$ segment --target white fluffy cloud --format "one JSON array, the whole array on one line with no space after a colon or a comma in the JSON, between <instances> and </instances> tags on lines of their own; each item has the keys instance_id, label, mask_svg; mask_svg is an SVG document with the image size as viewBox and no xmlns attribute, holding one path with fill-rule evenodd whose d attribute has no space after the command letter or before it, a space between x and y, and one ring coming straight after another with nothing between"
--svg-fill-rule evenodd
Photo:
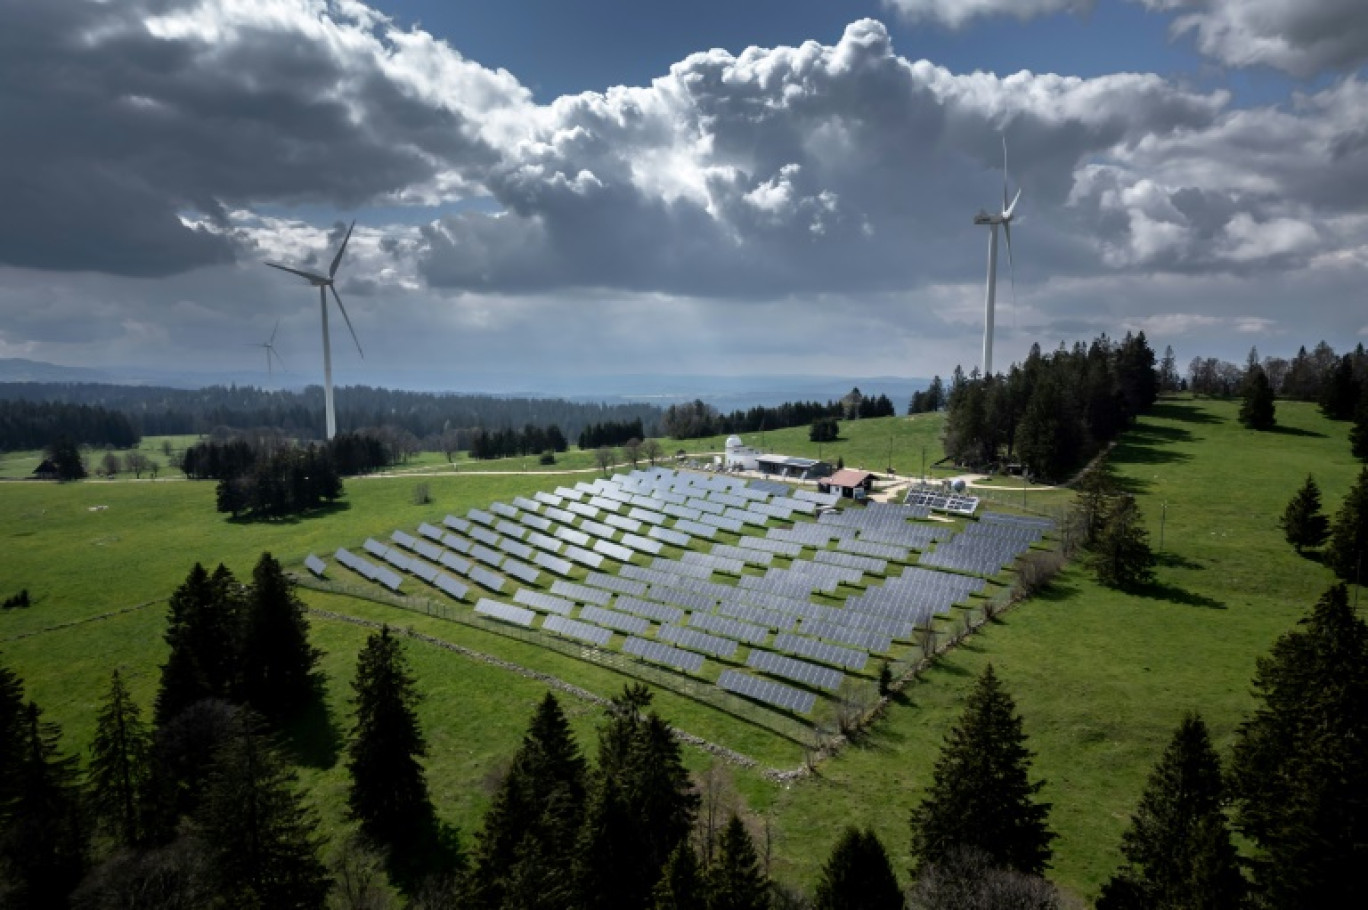
<instances>
[{"instance_id":1,"label":"white fluffy cloud","mask_svg":"<svg viewBox=\"0 0 1368 910\"><path fill-rule=\"evenodd\" d=\"M1368 15L1361 0L1185 0L1143 0L1148 6L1182 11L1172 26L1176 34L1191 34L1201 52L1233 67L1265 65L1299 76L1309 76L1320 72L1358 68L1368 59Z\"/></svg>"},{"instance_id":2,"label":"white fluffy cloud","mask_svg":"<svg viewBox=\"0 0 1368 910\"><path fill-rule=\"evenodd\" d=\"M909 22L929 21L945 25L951 28L960 28L975 19L1010 15L1022 20L1064 12L1079 13L1091 10L1096 0L883 0L884 5Z\"/></svg>"}]
</instances>

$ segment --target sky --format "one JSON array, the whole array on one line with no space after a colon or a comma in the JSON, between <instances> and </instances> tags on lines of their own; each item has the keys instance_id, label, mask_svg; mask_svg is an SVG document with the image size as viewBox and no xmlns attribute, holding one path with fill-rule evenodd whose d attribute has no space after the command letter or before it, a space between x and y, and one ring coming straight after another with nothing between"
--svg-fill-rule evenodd
<instances>
[{"instance_id":1,"label":"sky","mask_svg":"<svg viewBox=\"0 0 1368 910\"><path fill-rule=\"evenodd\" d=\"M319 381L323 372L317 291L264 261L326 269L349 223L356 224L336 281L365 358L330 303L335 382L492 391L520 376L556 388L602 374L928 376L981 364L988 233L973 216L1002 206L1005 139L1007 191L1023 193L1013 221L1011 262L1000 260L993 364L999 369L1040 347L1143 330L1155 350L1243 361L1250 348L1283 357L1323 339L1343 351L1368 336L1368 19L1359 0L701 0L677 5L637 0L0 0L0 355L77 366L241 373L280 385ZM269 377L261 346L273 334L283 368Z\"/></svg>"}]
</instances>

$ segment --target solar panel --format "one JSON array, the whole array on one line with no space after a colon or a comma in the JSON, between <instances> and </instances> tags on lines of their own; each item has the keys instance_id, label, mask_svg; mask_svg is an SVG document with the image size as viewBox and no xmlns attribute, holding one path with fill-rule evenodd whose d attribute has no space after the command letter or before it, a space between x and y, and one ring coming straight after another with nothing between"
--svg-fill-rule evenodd
<instances>
[{"instance_id":1,"label":"solar panel","mask_svg":"<svg viewBox=\"0 0 1368 910\"><path fill-rule=\"evenodd\" d=\"M592 496L589 501L590 505L606 512L615 513L621 508L621 503L613 499L603 496Z\"/></svg>"},{"instance_id":2,"label":"solar panel","mask_svg":"<svg viewBox=\"0 0 1368 910\"><path fill-rule=\"evenodd\" d=\"M739 546L748 549L760 550L791 558L800 556L803 548L801 544L789 541L773 539L766 537L742 536L739 541Z\"/></svg>"},{"instance_id":3,"label":"solar panel","mask_svg":"<svg viewBox=\"0 0 1368 910\"><path fill-rule=\"evenodd\" d=\"M738 646L736 641L712 635L696 630L668 624L659 627L657 637L693 651L699 651L718 657L729 659L733 657Z\"/></svg>"},{"instance_id":4,"label":"solar panel","mask_svg":"<svg viewBox=\"0 0 1368 910\"><path fill-rule=\"evenodd\" d=\"M705 566L711 570L739 576L743 571L745 564L742 560L728 557L690 551L682 554L680 561L685 564L691 564Z\"/></svg>"},{"instance_id":5,"label":"solar panel","mask_svg":"<svg viewBox=\"0 0 1368 910\"><path fill-rule=\"evenodd\" d=\"M526 528L517 523L505 519L499 521L496 526L496 529L499 533L512 538L521 540L527 532Z\"/></svg>"},{"instance_id":6,"label":"solar panel","mask_svg":"<svg viewBox=\"0 0 1368 910\"><path fill-rule=\"evenodd\" d=\"M440 563L450 569L462 575L468 575L471 570L472 566L471 562L451 552L445 552L438 558Z\"/></svg>"},{"instance_id":7,"label":"solar panel","mask_svg":"<svg viewBox=\"0 0 1368 910\"><path fill-rule=\"evenodd\" d=\"M812 693L801 690L772 681L758 678L734 669L727 669L720 674L717 685L726 691L741 695L800 714L810 713L815 705L816 696Z\"/></svg>"},{"instance_id":8,"label":"solar panel","mask_svg":"<svg viewBox=\"0 0 1368 910\"><path fill-rule=\"evenodd\" d=\"M573 523L576 519L574 513L556 507L548 506L544 509L544 514L550 519L567 524Z\"/></svg>"},{"instance_id":9,"label":"solar panel","mask_svg":"<svg viewBox=\"0 0 1368 910\"><path fill-rule=\"evenodd\" d=\"M589 534L602 539L611 540L617 532L615 529L605 524L589 519L585 519L581 521L580 528Z\"/></svg>"},{"instance_id":10,"label":"solar panel","mask_svg":"<svg viewBox=\"0 0 1368 910\"><path fill-rule=\"evenodd\" d=\"M434 540L440 540L443 533L441 529L429 523L424 522L419 525L419 533L428 538Z\"/></svg>"},{"instance_id":11,"label":"solar panel","mask_svg":"<svg viewBox=\"0 0 1368 910\"><path fill-rule=\"evenodd\" d=\"M442 553L445 552L442 548L426 540L416 542L415 549L418 553L428 560L436 562L440 559Z\"/></svg>"},{"instance_id":12,"label":"solar panel","mask_svg":"<svg viewBox=\"0 0 1368 910\"><path fill-rule=\"evenodd\" d=\"M564 500L575 501L582 499L585 494L579 490L561 486L556 489L555 493Z\"/></svg>"},{"instance_id":13,"label":"solar panel","mask_svg":"<svg viewBox=\"0 0 1368 910\"><path fill-rule=\"evenodd\" d=\"M711 525L686 519L680 519L675 522L675 528L679 531L686 532L696 537L703 537L710 540L714 538L717 532L717 528Z\"/></svg>"},{"instance_id":14,"label":"solar panel","mask_svg":"<svg viewBox=\"0 0 1368 910\"><path fill-rule=\"evenodd\" d=\"M467 512L467 518L488 526L492 526L495 522L495 518L491 513L478 509L471 508Z\"/></svg>"},{"instance_id":15,"label":"solar panel","mask_svg":"<svg viewBox=\"0 0 1368 910\"><path fill-rule=\"evenodd\" d=\"M619 593L635 596L643 596L647 590L647 584L641 581L600 572L589 572L585 579L587 585Z\"/></svg>"},{"instance_id":16,"label":"solar panel","mask_svg":"<svg viewBox=\"0 0 1368 910\"><path fill-rule=\"evenodd\" d=\"M690 673L697 673L701 670L703 662L702 656L661 643L637 637L628 637L624 642L622 651L651 662L683 670Z\"/></svg>"},{"instance_id":17,"label":"solar panel","mask_svg":"<svg viewBox=\"0 0 1368 910\"><path fill-rule=\"evenodd\" d=\"M825 506L835 506L840 502L841 496L838 494L820 493L806 490L797 490L792 493L794 499L811 502L818 505Z\"/></svg>"},{"instance_id":18,"label":"solar panel","mask_svg":"<svg viewBox=\"0 0 1368 910\"><path fill-rule=\"evenodd\" d=\"M473 539L491 547L497 547L501 539L500 535L487 528L481 527L473 527L470 532L470 535Z\"/></svg>"},{"instance_id":19,"label":"solar panel","mask_svg":"<svg viewBox=\"0 0 1368 910\"><path fill-rule=\"evenodd\" d=\"M636 507L633 507L629 513L632 518L648 524L657 525L663 524L666 520L666 516L659 512Z\"/></svg>"},{"instance_id":20,"label":"solar panel","mask_svg":"<svg viewBox=\"0 0 1368 910\"><path fill-rule=\"evenodd\" d=\"M325 573L326 569L326 565L320 558L310 553L306 558L304 563L306 568L315 576L322 577Z\"/></svg>"},{"instance_id":21,"label":"solar panel","mask_svg":"<svg viewBox=\"0 0 1368 910\"><path fill-rule=\"evenodd\" d=\"M452 515L447 515L443 521L444 525L453 530L463 533L467 533L471 526L471 522L464 518L460 518Z\"/></svg>"},{"instance_id":22,"label":"solar panel","mask_svg":"<svg viewBox=\"0 0 1368 910\"><path fill-rule=\"evenodd\" d=\"M621 562L629 562L632 557L632 550L620 545L604 540L596 540L593 545L593 550L599 553Z\"/></svg>"},{"instance_id":23,"label":"solar panel","mask_svg":"<svg viewBox=\"0 0 1368 910\"><path fill-rule=\"evenodd\" d=\"M467 539L449 533L443 535L442 541L443 545L450 549L464 554L468 554L473 544Z\"/></svg>"},{"instance_id":24,"label":"solar panel","mask_svg":"<svg viewBox=\"0 0 1368 910\"><path fill-rule=\"evenodd\" d=\"M690 625L733 639L757 645L768 637L768 629L737 620L702 612L694 612L690 618Z\"/></svg>"},{"instance_id":25,"label":"solar panel","mask_svg":"<svg viewBox=\"0 0 1368 910\"><path fill-rule=\"evenodd\" d=\"M525 539L528 543L537 548L553 553L558 553L564 545L562 541L536 531L529 531Z\"/></svg>"},{"instance_id":26,"label":"solar panel","mask_svg":"<svg viewBox=\"0 0 1368 910\"><path fill-rule=\"evenodd\" d=\"M636 635L646 634L650 629L650 623L646 620L639 617L591 605L582 608L579 615L582 620L597 625Z\"/></svg>"},{"instance_id":27,"label":"solar panel","mask_svg":"<svg viewBox=\"0 0 1368 910\"><path fill-rule=\"evenodd\" d=\"M604 606L608 603L612 596L611 592L598 588L563 580L557 580L552 584L551 593L583 603Z\"/></svg>"},{"instance_id":28,"label":"solar panel","mask_svg":"<svg viewBox=\"0 0 1368 910\"><path fill-rule=\"evenodd\" d=\"M590 538L587 534L571 528L559 527L554 530L554 536L580 547L589 546Z\"/></svg>"},{"instance_id":29,"label":"solar panel","mask_svg":"<svg viewBox=\"0 0 1368 910\"><path fill-rule=\"evenodd\" d=\"M532 560L534 551L532 547L519 541L505 539L500 542L500 549L507 554L525 560Z\"/></svg>"},{"instance_id":30,"label":"solar panel","mask_svg":"<svg viewBox=\"0 0 1368 910\"><path fill-rule=\"evenodd\" d=\"M556 615L550 615L544 620L542 628L562 635L591 643L600 647L606 646L612 635L611 630Z\"/></svg>"},{"instance_id":31,"label":"solar panel","mask_svg":"<svg viewBox=\"0 0 1368 910\"><path fill-rule=\"evenodd\" d=\"M463 600L468 590L467 586L445 574L439 572L433 582L441 590L456 600Z\"/></svg>"},{"instance_id":32,"label":"solar panel","mask_svg":"<svg viewBox=\"0 0 1368 910\"><path fill-rule=\"evenodd\" d=\"M597 517L599 510L594 506L578 502L571 502L566 505L569 511L578 515L592 519Z\"/></svg>"},{"instance_id":33,"label":"solar panel","mask_svg":"<svg viewBox=\"0 0 1368 910\"><path fill-rule=\"evenodd\" d=\"M363 547L369 554L383 558L388 551L390 549L372 538L367 538L363 543Z\"/></svg>"},{"instance_id":34,"label":"solar panel","mask_svg":"<svg viewBox=\"0 0 1368 910\"><path fill-rule=\"evenodd\" d=\"M660 541L625 532L621 539L622 545L651 555L657 555L662 552L663 545Z\"/></svg>"},{"instance_id":35,"label":"solar panel","mask_svg":"<svg viewBox=\"0 0 1368 910\"><path fill-rule=\"evenodd\" d=\"M650 601L627 595L619 595L615 602L615 607L619 610L648 618L663 623L680 623L683 619L684 615L683 611L676 607Z\"/></svg>"},{"instance_id":36,"label":"solar panel","mask_svg":"<svg viewBox=\"0 0 1368 910\"><path fill-rule=\"evenodd\" d=\"M773 647L777 650L810 658L829 664L843 667L856 672L863 670L866 665L868 657L867 652L824 642L789 633L776 634Z\"/></svg>"},{"instance_id":37,"label":"solar panel","mask_svg":"<svg viewBox=\"0 0 1368 910\"><path fill-rule=\"evenodd\" d=\"M747 564L759 566L769 566L773 560L773 554L767 551L720 543L716 543L711 550L711 554L718 557L723 557Z\"/></svg>"},{"instance_id":38,"label":"solar panel","mask_svg":"<svg viewBox=\"0 0 1368 910\"><path fill-rule=\"evenodd\" d=\"M519 522L527 527L540 531L549 531L552 525L551 521L540 515L525 513L519 516Z\"/></svg>"},{"instance_id":39,"label":"solar panel","mask_svg":"<svg viewBox=\"0 0 1368 910\"><path fill-rule=\"evenodd\" d=\"M543 612L547 612L567 616L572 612L574 604L567 600L546 593L533 591L521 587L514 594L515 601Z\"/></svg>"},{"instance_id":40,"label":"solar panel","mask_svg":"<svg viewBox=\"0 0 1368 910\"><path fill-rule=\"evenodd\" d=\"M690 536L677 530L672 530L657 526L652 526L648 532L648 536L678 547L689 547L692 541Z\"/></svg>"},{"instance_id":41,"label":"solar panel","mask_svg":"<svg viewBox=\"0 0 1368 910\"><path fill-rule=\"evenodd\" d=\"M475 606L475 612L523 627L530 627L536 614L530 610L482 597Z\"/></svg>"},{"instance_id":42,"label":"solar panel","mask_svg":"<svg viewBox=\"0 0 1368 910\"><path fill-rule=\"evenodd\" d=\"M410 567L410 558L396 548L390 548L384 555L385 561L402 570L408 571Z\"/></svg>"},{"instance_id":43,"label":"solar panel","mask_svg":"<svg viewBox=\"0 0 1368 910\"><path fill-rule=\"evenodd\" d=\"M504 559L503 554L482 545L475 545L471 550L470 555L475 559L496 568L500 566Z\"/></svg>"},{"instance_id":44,"label":"solar panel","mask_svg":"<svg viewBox=\"0 0 1368 910\"><path fill-rule=\"evenodd\" d=\"M559 575L569 575L574 567L569 561L539 550L533 555L533 563Z\"/></svg>"},{"instance_id":45,"label":"solar panel","mask_svg":"<svg viewBox=\"0 0 1368 910\"><path fill-rule=\"evenodd\" d=\"M538 501L542 503L554 506L559 506L563 501L561 497L545 491L538 491L534 493L534 498Z\"/></svg>"},{"instance_id":46,"label":"solar panel","mask_svg":"<svg viewBox=\"0 0 1368 910\"><path fill-rule=\"evenodd\" d=\"M468 576L474 582L497 593L502 591L505 584L504 578L477 565L473 565Z\"/></svg>"},{"instance_id":47,"label":"solar panel","mask_svg":"<svg viewBox=\"0 0 1368 910\"><path fill-rule=\"evenodd\" d=\"M701 521L706 524L715 526L734 533L740 533L743 526L742 522L733 518L721 515L707 514L702 517Z\"/></svg>"},{"instance_id":48,"label":"solar panel","mask_svg":"<svg viewBox=\"0 0 1368 910\"><path fill-rule=\"evenodd\" d=\"M640 530L641 526L641 522L634 519L614 514L611 514L604 517L604 522L613 527L629 532L636 532Z\"/></svg>"},{"instance_id":49,"label":"solar panel","mask_svg":"<svg viewBox=\"0 0 1368 910\"><path fill-rule=\"evenodd\" d=\"M536 511L540 509L539 503L522 496L517 496L512 501L514 506L525 511Z\"/></svg>"},{"instance_id":50,"label":"solar panel","mask_svg":"<svg viewBox=\"0 0 1368 910\"><path fill-rule=\"evenodd\" d=\"M603 556L598 553L588 551L572 545L567 545L563 552L563 556L573 561L594 569L600 568L603 563Z\"/></svg>"},{"instance_id":51,"label":"solar panel","mask_svg":"<svg viewBox=\"0 0 1368 910\"><path fill-rule=\"evenodd\" d=\"M527 584L537 584L541 574L537 569L512 559L507 559L502 566L502 572Z\"/></svg>"},{"instance_id":52,"label":"solar panel","mask_svg":"<svg viewBox=\"0 0 1368 910\"><path fill-rule=\"evenodd\" d=\"M439 573L435 567L421 560L415 560L410 561L409 571L420 579L429 583L434 583L436 577Z\"/></svg>"},{"instance_id":53,"label":"solar panel","mask_svg":"<svg viewBox=\"0 0 1368 910\"><path fill-rule=\"evenodd\" d=\"M842 672L770 652L752 648L746 664L751 668L829 690L838 690L845 676Z\"/></svg>"}]
</instances>

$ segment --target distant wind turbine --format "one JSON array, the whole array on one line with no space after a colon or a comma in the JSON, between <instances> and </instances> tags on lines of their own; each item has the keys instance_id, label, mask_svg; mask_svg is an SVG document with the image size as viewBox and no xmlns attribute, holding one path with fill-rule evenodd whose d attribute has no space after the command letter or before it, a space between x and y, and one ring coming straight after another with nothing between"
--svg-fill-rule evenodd
<instances>
[{"instance_id":1,"label":"distant wind turbine","mask_svg":"<svg viewBox=\"0 0 1368 910\"><path fill-rule=\"evenodd\" d=\"M983 345L983 373L985 377L992 375L992 353L995 307L995 293L998 239L998 227L1002 226L1005 236L1008 256L1014 288L1014 265L1012 257L1010 224L1021 193L1020 187L1009 205L1008 198L1007 145L1004 135L1003 142L1004 159L1002 209L1000 214L990 214L982 209L974 218L974 225L989 225L990 232L985 307L985 325Z\"/></svg>"},{"instance_id":2,"label":"distant wind turbine","mask_svg":"<svg viewBox=\"0 0 1368 910\"><path fill-rule=\"evenodd\" d=\"M327 292L331 290L359 353L364 358L359 341L334 284L334 279L355 224L353 220L326 276L268 261L267 265L299 276L307 280L311 285L319 288L325 377L324 390L325 395L326 437L330 440L336 435L336 423L332 382L330 340L328 322Z\"/></svg>"},{"instance_id":3,"label":"distant wind turbine","mask_svg":"<svg viewBox=\"0 0 1368 910\"><path fill-rule=\"evenodd\" d=\"M272 333L268 341L259 343L249 343L249 346L265 348L268 367L268 376L273 376L272 365L272 358L276 362L280 363L284 370L283 360L279 356L274 346L274 340L278 331L279 323L278 319Z\"/></svg>"}]
</instances>

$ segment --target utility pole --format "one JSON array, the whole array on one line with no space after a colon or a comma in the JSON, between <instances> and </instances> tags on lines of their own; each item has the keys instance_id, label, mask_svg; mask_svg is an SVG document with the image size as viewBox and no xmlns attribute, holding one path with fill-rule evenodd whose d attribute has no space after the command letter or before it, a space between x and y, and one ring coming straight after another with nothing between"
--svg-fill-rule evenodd
<instances>
[{"instance_id":1,"label":"utility pole","mask_svg":"<svg viewBox=\"0 0 1368 910\"><path fill-rule=\"evenodd\" d=\"M1166 519L1167 504L1166 501L1162 503L1161 510L1161 524L1159 544L1159 552L1163 554L1164 548L1164 534Z\"/></svg>"}]
</instances>

